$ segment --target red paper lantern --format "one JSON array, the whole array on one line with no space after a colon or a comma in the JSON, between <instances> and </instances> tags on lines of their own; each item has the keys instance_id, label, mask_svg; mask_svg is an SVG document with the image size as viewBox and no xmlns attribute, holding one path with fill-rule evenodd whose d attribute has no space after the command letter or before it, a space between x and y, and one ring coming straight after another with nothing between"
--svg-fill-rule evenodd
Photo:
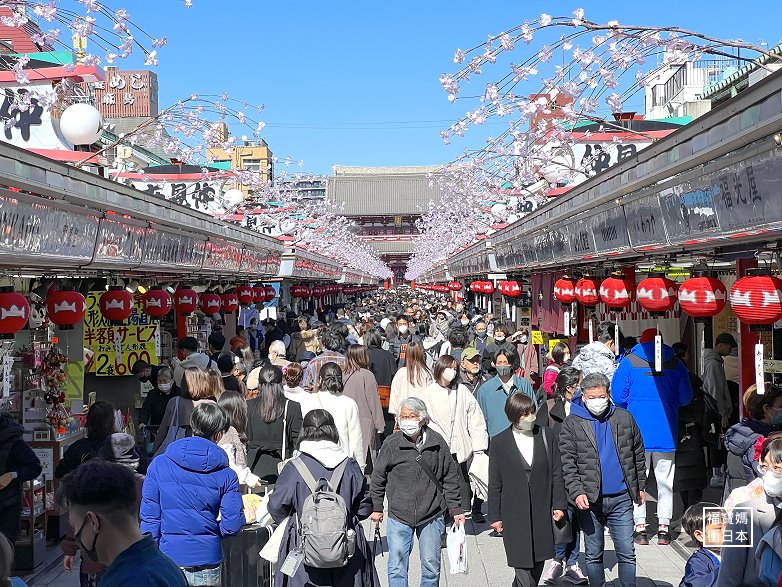
<instances>
[{"instance_id":1,"label":"red paper lantern","mask_svg":"<svg viewBox=\"0 0 782 587\"><path fill-rule=\"evenodd\" d=\"M463 283L452 281L448 283L448 287L450 291L456 292L461 291L463 287L462 284Z\"/></svg>"},{"instance_id":2,"label":"red paper lantern","mask_svg":"<svg viewBox=\"0 0 782 587\"><path fill-rule=\"evenodd\" d=\"M11 286L0 287L0 337L5 338L11 338L27 324L30 314L29 301L21 294L14 291Z\"/></svg>"},{"instance_id":3,"label":"red paper lantern","mask_svg":"<svg viewBox=\"0 0 782 587\"><path fill-rule=\"evenodd\" d=\"M303 297L302 293L302 286L296 285L292 286L291 286L289 290L291 297L295 298L299 298Z\"/></svg>"},{"instance_id":4,"label":"red paper lantern","mask_svg":"<svg viewBox=\"0 0 782 587\"><path fill-rule=\"evenodd\" d=\"M473 281L470 285L470 291L471 291L475 293L481 293L482 287L482 282L477 281Z\"/></svg>"},{"instance_id":5,"label":"red paper lantern","mask_svg":"<svg viewBox=\"0 0 782 587\"><path fill-rule=\"evenodd\" d=\"M46 300L48 316L52 323L64 330L71 329L77 324L82 321L86 312L86 304L84 296L78 292L71 290L60 290L50 292L47 296Z\"/></svg>"},{"instance_id":6,"label":"red paper lantern","mask_svg":"<svg viewBox=\"0 0 782 587\"><path fill-rule=\"evenodd\" d=\"M678 298L681 310L690 316L698 318L707 317L712 317L720 313L725 306L728 297L725 285L717 278L702 276L704 277L693 277L683 282L679 287Z\"/></svg>"},{"instance_id":7,"label":"red paper lantern","mask_svg":"<svg viewBox=\"0 0 782 587\"><path fill-rule=\"evenodd\" d=\"M99 300L99 309L102 315L113 324L119 324L126 320L131 316L133 309L133 297L123 286L112 286L109 290L102 294Z\"/></svg>"},{"instance_id":8,"label":"red paper lantern","mask_svg":"<svg viewBox=\"0 0 782 587\"><path fill-rule=\"evenodd\" d=\"M237 298L240 304L244 305L248 305L252 303L254 299L254 290L252 286L248 285L240 285L236 287L236 292Z\"/></svg>"},{"instance_id":9,"label":"red paper lantern","mask_svg":"<svg viewBox=\"0 0 782 587\"><path fill-rule=\"evenodd\" d=\"M612 276L605 279L601 284L599 290L600 298L608 308L619 309L628 307L632 301L631 296L632 289L628 287L627 281L621 277Z\"/></svg>"},{"instance_id":10,"label":"red paper lantern","mask_svg":"<svg viewBox=\"0 0 782 587\"><path fill-rule=\"evenodd\" d=\"M145 313L150 316L156 318L161 318L165 316L170 312L172 305L171 296L160 286L154 286L143 294L142 301Z\"/></svg>"},{"instance_id":11,"label":"red paper lantern","mask_svg":"<svg viewBox=\"0 0 782 587\"><path fill-rule=\"evenodd\" d=\"M275 299L277 295L275 288L269 285L268 284L265 288L266 296L266 303Z\"/></svg>"},{"instance_id":12,"label":"red paper lantern","mask_svg":"<svg viewBox=\"0 0 782 587\"><path fill-rule=\"evenodd\" d=\"M487 282L483 282L481 292L485 294L490 294L494 293L495 289L494 283L490 281L485 281Z\"/></svg>"},{"instance_id":13,"label":"red paper lantern","mask_svg":"<svg viewBox=\"0 0 782 587\"><path fill-rule=\"evenodd\" d=\"M505 287L505 292L500 292L509 297L514 298L519 298L522 294L522 284L517 281L504 281Z\"/></svg>"},{"instance_id":14,"label":"red paper lantern","mask_svg":"<svg viewBox=\"0 0 782 587\"><path fill-rule=\"evenodd\" d=\"M198 294L193 290L189 288L178 288L174 294L174 307L177 313L183 316L187 316L193 313L198 306Z\"/></svg>"},{"instance_id":15,"label":"red paper lantern","mask_svg":"<svg viewBox=\"0 0 782 587\"><path fill-rule=\"evenodd\" d=\"M200 295L199 298L199 305L202 312L207 315L212 315L218 313L221 308L221 299L219 294L208 292Z\"/></svg>"},{"instance_id":16,"label":"red paper lantern","mask_svg":"<svg viewBox=\"0 0 782 587\"><path fill-rule=\"evenodd\" d=\"M649 312L654 313L664 313L673 310L678 297L677 290L677 284L671 280L661 276L654 276L643 279L639 282L636 289L636 297L639 305Z\"/></svg>"},{"instance_id":17,"label":"red paper lantern","mask_svg":"<svg viewBox=\"0 0 782 587\"><path fill-rule=\"evenodd\" d=\"M231 314L236 312L239 308L240 303L236 294L234 293L225 293L220 296L221 306L220 304L221 309L224 313Z\"/></svg>"},{"instance_id":18,"label":"red paper lantern","mask_svg":"<svg viewBox=\"0 0 782 587\"><path fill-rule=\"evenodd\" d=\"M258 284L253 287L253 302L257 304L264 304L266 297L266 290L265 286L261 284Z\"/></svg>"},{"instance_id":19,"label":"red paper lantern","mask_svg":"<svg viewBox=\"0 0 782 587\"><path fill-rule=\"evenodd\" d=\"M435 291L438 293L448 293L450 290L447 285L443 285L441 284L435 286Z\"/></svg>"},{"instance_id":20,"label":"red paper lantern","mask_svg":"<svg viewBox=\"0 0 782 587\"><path fill-rule=\"evenodd\" d=\"M782 319L782 279L769 275L753 275L740 278L733 285L730 292L730 302L733 311L741 322L751 325L770 325Z\"/></svg>"},{"instance_id":21,"label":"red paper lantern","mask_svg":"<svg viewBox=\"0 0 782 587\"><path fill-rule=\"evenodd\" d=\"M599 302L599 287L597 281L590 277L585 277L580 279L576 284L574 291L575 296L578 302L588 307L593 307Z\"/></svg>"},{"instance_id":22,"label":"red paper lantern","mask_svg":"<svg viewBox=\"0 0 782 587\"><path fill-rule=\"evenodd\" d=\"M575 289L575 283L570 277L564 277L557 280L554 285L553 296L556 300L564 304L570 304L576 300Z\"/></svg>"}]
</instances>

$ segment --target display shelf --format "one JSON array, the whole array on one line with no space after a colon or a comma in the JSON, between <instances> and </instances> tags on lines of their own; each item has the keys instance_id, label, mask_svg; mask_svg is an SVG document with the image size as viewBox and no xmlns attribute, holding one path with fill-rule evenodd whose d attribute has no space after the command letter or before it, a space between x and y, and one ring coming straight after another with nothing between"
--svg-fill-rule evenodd
<instances>
[{"instance_id":1,"label":"display shelf","mask_svg":"<svg viewBox=\"0 0 782 587\"><path fill-rule=\"evenodd\" d=\"M42 476L36 479L22 484L22 497L23 503L17 540L15 546L15 554L16 568L23 569L32 569L42 563L45 556L45 542L47 522L47 513L45 508L47 491L44 478Z\"/></svg>"}]
</instances>

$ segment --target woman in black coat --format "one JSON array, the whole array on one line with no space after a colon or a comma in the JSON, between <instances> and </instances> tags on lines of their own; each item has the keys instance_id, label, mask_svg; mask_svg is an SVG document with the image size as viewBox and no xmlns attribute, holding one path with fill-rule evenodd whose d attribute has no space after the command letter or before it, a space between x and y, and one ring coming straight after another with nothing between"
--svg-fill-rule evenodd
<instances>
[{"instance_id":1,"label":"woman in black coat","mask_svg":"<svg viewBox=\"0 0 782 587\"><path fill-rule=\"evenodd\" d=\"M369 357L368 370L374 374L378 386L384 418L386 423L384 435L388 436L393 433L395 418L388 411L388 402L390 395L390 389L393 378L398 369L398 365L392 354L382 348L382 337L379 331L373 330L364 334L364 343L367 347Z\"/></svg>"},{"instance_id":2,"label":"woman in black coat","mask_svg":"<svg viewBox=\"0 0 782 587\"><path fill-rule=\"evenodd\" d=\"M675 468L673 490L681 495L685 512L689 506L702 501L703 492L708 482L708 473L704 453L706 431L704 431L704 415L706 411L705 401L703 395L702 380L697 375L690 373L690 380L693 391L693 397L689 405L680 408L678 419L678 441L675 457Z\"/></svg>"},{"instance_id":3,"label":"woman in black coat","mask_svg":"<svg viewBox=\"0 0 782 587\"><path fill-rule=\"evenodd\" d=\"M557 439L550 429L536 426L535 402L525 394L512 394L506 402L505 411L512 426L492 438L490 449L488 502L490 524L498 533L502 533L508 565L517 571L513 587L530 587L538 585L546 560L553 558L555 541L553 523L564 518L567 507L567 500L563 480Z\"/></svg>"}]
</instances>

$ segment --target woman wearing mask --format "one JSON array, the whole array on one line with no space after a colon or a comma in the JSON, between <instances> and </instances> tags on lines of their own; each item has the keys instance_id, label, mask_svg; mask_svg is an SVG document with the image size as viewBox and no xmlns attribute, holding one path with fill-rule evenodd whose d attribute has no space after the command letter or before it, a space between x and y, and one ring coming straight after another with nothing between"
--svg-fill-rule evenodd
<instances>
[{"instance_id":1,"label":"woman wearing mask","mask_svg":"<svg viewBox=\"0 0 782 587\"><path fill-rule=\"evenodd\" d=\"M580 529L577 512L575 506L568 503L566 513L571 523L573 533L571 542L555 544L555 552L553 561L543 576L543 582L547 584L554 584L559 577L574 584L583 584L588 581L578 563L580 548ZM549 414L548 425L558 442L559 433L563 421L570 413L572 399L583 377L582 372L572 367L565 367L559 372L554 385L555 390L554 398L548 400Z\"/></svg>"},{"instance_id":2,"label":"woman wearing mask","mask_svg":"<svg viewBox=\"0 0 782 587\"><path fill-rule=\"evenodd\" d=\"M743 397L744 406L748 416L725 432L725 446L728 451L727 466L728 478L726 482L726 494L734 489L750 482L760 476L759 466L754 457L754 447L759 437L766 437L776 428L782 425L782 388L774 385L767 386L764 394L757 394L756 386L752 385L747 390Z\"/></svg>"},{"instance_id":3,"label":"woman wearing mask","mask_svg":"<svg viewBox=\"0 0 782 587\"><path fill-rule=\"evenodd\" d=\"M758 469L762 477L763 492L754 498L734 504L736 508L748 508L752 511L745 521L742 516L737 516L735 508L725 531L726 536L732 536L732 543L738 546L738 536L746 537L745 547L732 547L722 549L717 587L725 587L765 585L758 575L759 568L755 559L755 554L764 536L774 525L778 517L780 499L782 499L782 437L777 436L764 441L761 448Z\"/></svg>"},{"instance_id":4,"label":"woman wearing mask","mask_svg":"<svg viewBox=\"0 0 782 587\"><path fill-rule=\"evenodd\" d=\"M506 400L505 411L511 426L492 439L489 463L489 522L496 532L502 534L508 565L516 570L515 586L531 587L539 583L546 561L554 555L554 542L553 521L560 521L566 516L567 498L564 487L557 438L553 431L536 425L535 402L525 394L513 394Z\"/></svg>"},{"instance_id":5,"label":"woman wearing mask","mask_svg":"<svg viewBox=\"0 0 782 587\"><path fill-rule=\"evenodd\" d=\"M468 473L473 453L486 451L488 447L488 437L485 419L476 399L466 386L458 383L458 364L455 358L448 355L439 358L434 369L434 382L423 389L418 396L428 408L430 419L430 427L444 438L458 467L462 499L462 504L471 504L471 493Z\"/></svg>"},{"instance_id":6,"label":"woman wearing mask","mask_svg":"<svg viewBox=\"0 0 782 587\"><path fill-rule=\"evenodd\" d=\"M389 416L389 402L392 382L397 370L397 363L391 353L383 349L383 343L382 336L378 330L374 329L365 334L364 342L369 356L368 370L372 372L377 382L381 405L386 423L385 428L386 436L393 431L393 416Z\"/></svg>"},{"instance_id":7,"label":"woman wearing mask","mask_svg":"<svg viewBox=\"0 0 782 587\"><path fill-rule=\"evenodd\" d=\"M247 462L253 473L262 480L272 484L276 481L278 473L277 467L279 463L291 456L297 442L302 420L302 411L299 403L285 398L282 382L282 373L280 369L271 365L266 365L258 372L258 397L247 401L247 419L248 456ZM283 455L283 435L285 439L285 450Z\"/></svg>"},{"instance_id":8,"label":"woman wearing mask","mask_svg":"<svg viewBox=\"0 0 782 587\"><path fill-rule=\"evenodd\" d=\"M362 453L369 462L375 463L376 458L376 436L384 431L385 423L379 398L377 383L373 374L367 368L369 359L366 347L357 344L348 346L346 367L343 375L344 389L343 394L356 402L358 408L362 437Z\"/></svg>"},{"instance_id":9,"label":"woman wearing mask","mask_svg":"<svg viewBox=\"0 0 782 587\"><path fill-rule=\"evenodd\" d=\"M167 404L172 398L177 397L181 392L174 382L172 369L164 366L159 369L157 375L157 384L148 393L141 408L139 409L138 416L139 425L158 427L162 420Z\"/></svg>"},{"instance_id":10,"label":"woman wearing mask","mask_svg":"<svg viewBox=\"0 0 782 587\"><path fill-rule=\"evenodd\" d=\"M402 401L409 397L417 397L422 390L432 382L432 374L426 365L425 354L422 343L413 343L408 348L406 366L399 369L394 376L391 385L388 412L392 414L398 414L399 407Z\"/></svg>"},{"instance_id":11,"label":"woman wearing mask","mask_svg":"<svg viewBox=\"0 0 782 587\"><path fill-rule=\"evenodd\" d=\"M234 391L225 391L218 401L218 405L223 408L229 418L230 426L218 444L228 455L230 468L236 472L240 484L250 487L260 487L260 479L254 475L247 465L247 403L239 393Z\"/></svg>"},{"instance_id":12,"label":"woman wearing mask","mask_svg":"<svg viewBox=\"0 0 782 587\"><path fill-rule=\"evenodd\" d=\"M491 363L499 350L506 350L511 358L511 367L514 372L519 368L520 364L519 355L515 344L511 343L509 339L510 329L502 323L495 327L493 336L489 338L483 354L483 370L493 376L497 371Z\"/></svg>"},{"instance_id":13,"label":"woman wearing mask","mask_svg":"<svg viewBox=\"0 0 782 587\"><path fill-rule=\"evenodd\" d=\"M549 361L544 373L543 382L543 389L550 400L554 395L555 389L554 384L560 372L570 360L570 350L567 344L563 342L557 342L554 346L550 353Z\"/></svg>"},{"instance_id":14,"label":"woman wearing mask","mask_svg":"<svg viewBox=\"0 0 782 587\"><path fill-rule=\"evenodd\" d=\"M342 369L335 362L327 362L321 368L314 392L305 396L302 400L301 407L303 415L314 409L324 409L332 415L339 433L339 443L345 453L356 460L363 471L366 465L358 406L354 400L344 395L344 382Z\"/></svg>"}]
</instances>

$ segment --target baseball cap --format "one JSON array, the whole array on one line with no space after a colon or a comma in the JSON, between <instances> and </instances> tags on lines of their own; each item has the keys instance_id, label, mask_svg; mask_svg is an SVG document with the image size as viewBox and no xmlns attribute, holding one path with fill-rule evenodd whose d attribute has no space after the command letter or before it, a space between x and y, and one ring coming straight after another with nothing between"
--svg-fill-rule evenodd
<instances>
[{"instance_id":1,"label":"baseball cap","mask_svg":"<svg viewBox=\"0 0 782 587\"><path fill-rule=\"evenodd\" d=\"M476 357L480 357L480 354L475 347L468 347L462 351L461 359L469 361Z\"/></svg>"},{"instance_id":2,"label":"baseball cap","mask_svg":"<svg viewBox=\"0 0 782 587\"><path fill-rule=\"evenodd\" d=\"M733 335L729 333L723 332L717 336L715 340L715 344L727 344L731 346L731 348L735 348L738 346L736 341Z\"/></svg>"},{"instance_id":3,"label":"baseball cap","mask_svg":"<svg viewBox=\"0 0 782 587\"><path fill-rule=\"evenodd\" d=\"M657 328L648 328L642 332L640 337L639 342L643 344L646 343L654 342L657 334Z\"/></svg>"}]
</instances>

